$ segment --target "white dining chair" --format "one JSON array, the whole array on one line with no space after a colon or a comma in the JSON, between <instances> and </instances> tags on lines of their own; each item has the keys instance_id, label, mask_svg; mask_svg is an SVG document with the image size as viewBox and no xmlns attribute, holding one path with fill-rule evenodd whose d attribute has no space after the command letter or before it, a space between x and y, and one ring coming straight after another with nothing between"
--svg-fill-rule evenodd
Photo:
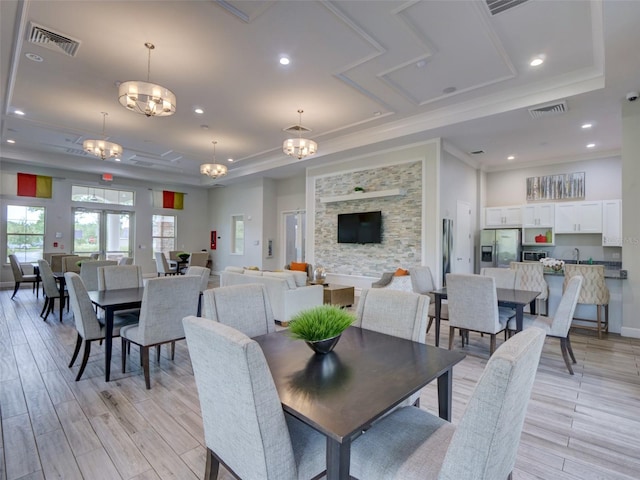
<instances>
[{"instance_id":1,"label":"white dining chair","mask_svg":"<svg viewBox=\"0 0 640 480\"><path fill-rule=\"evenodd\" d=\"M157 274L159 276L175 275L178 274L177 268L177 264L178 263L174 262L170 265L165 256L163 252L156 252L155 255Z\"/></svg>"},{"instance_id":2,"label":"white dining chair","mask_svg":"<svg viewBox=\"0 0 640 480\"><path fill-rule=\"evenodd\" d=\"M98 290L108 290L132 288L138 288L143 286L143 278L142 267L138 265L115 265L111 266L97 267L98 281Z\"/></svg>"},{"instance_id":3,"label":"white dining chair","mask_svg":"<svg viewBox=\"0 0 640 480\"><path fill-rule=\"evenodd\" d=\"M83 261L81 265L79 274L87 291L92 291L99 290L98 275L98 268L101 267L118 265L116 261L106 260L101 261Z\"/></svg>"}]
</instances>

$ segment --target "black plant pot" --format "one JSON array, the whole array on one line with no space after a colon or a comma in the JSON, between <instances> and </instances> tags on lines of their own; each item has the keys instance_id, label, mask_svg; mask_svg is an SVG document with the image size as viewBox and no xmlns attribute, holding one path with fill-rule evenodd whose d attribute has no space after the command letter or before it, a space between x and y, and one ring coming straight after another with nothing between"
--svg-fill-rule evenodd
<instances>
[{"instance_id":1,"label":"black plant pot","mask_svg":"<svg viewBox=\"0 0 640 480\"><path fill-rule=\"evenodd\" d=\"M340 338L341 334L334 337L327 339L316 341L305 341L308 346L317 354L326 354L330 352L334 349L338 342Z\"/></svg>"}]
</instances>

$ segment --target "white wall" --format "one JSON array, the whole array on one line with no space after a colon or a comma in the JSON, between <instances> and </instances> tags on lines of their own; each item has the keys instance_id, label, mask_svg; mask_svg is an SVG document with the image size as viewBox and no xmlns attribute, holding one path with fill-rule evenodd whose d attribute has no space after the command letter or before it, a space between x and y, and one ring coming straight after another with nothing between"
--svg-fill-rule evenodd
<instances>
[{"instance_id":1,"label":"white wall","mask_svg":"<svg viewBox=\"0 0 640 480\"><path fill-rule=\"evenodd\" d=\"M28 166L2 161L0 173L12 173L21 172L49 176L53 176L53 197L49 200L2 194L0 198L1 209L0 225L6 226L6 204L45 206L45 251L71 252L72 247L73 223L72 206L83 206L87 208L134 211L134 263L143 266L143 273L155 273L156 269L152 251L151 218L154 214L176 215L178 230L176 249L188 251L198 251L209 248L209 226L207 220L207 191L203 188L191 188L182 186L158 185L136 180L115 178L113 182L100 182L97 175L48 168ZM104 206L100 204L71 202L71 188L73 184L110 188L134 190L136 207ZM158 209L153 207L151 189L185 192L184 210ZM12 275L8 265L3 265L1 281L12 281ZM6 237L3 231L0 237L0 254L6 259ZM62 238L55 238L56 231L62 233ZM54 249L53 241L58 241L59 247Z\"/></svg>"}]
</instances>

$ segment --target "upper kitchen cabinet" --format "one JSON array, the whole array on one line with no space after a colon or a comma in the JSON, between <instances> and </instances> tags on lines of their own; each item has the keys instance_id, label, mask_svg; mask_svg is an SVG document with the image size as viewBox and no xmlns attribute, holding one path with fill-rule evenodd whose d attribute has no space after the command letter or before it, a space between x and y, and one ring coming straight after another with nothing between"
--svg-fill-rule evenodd
<instances>
[{"instance_id":1,"label":"upper kitchen cabinet","mask_svg":"<svg viewBox=\"0 0 640 480\"><path fill-rule=\"evenodd\" d=\"M622 211L621 200L606 200L602 202L602 215L603 219L602 228L602 246L622 246L623 239L622 234Z\"/></svg>"},{"instance_id":2,"label":"upper kitchen cabinet","mask_svg":"<svg viewBox=\"0 0 640 480\"><path fill-rule=\"evenodd\" d=\"M545 204L534 204L522 206L522 228L529 228L544 227L553 228L554 226L555 208L555 204L551 203L547 203Z\"/></svg>"},{"instance_id":3,"label":"upper kitchen cabinet","mask_svg":"<svg viewBox=\"0 0 640 480\"><path fill-rule=\"evenodd\" d=\"M602 201L591 201L589 202L581 202L556 204L555 209L555 234L597 233L602 233Z\"/></svg>"},{"instance_id":4,"label":"upper kitchen cabinet","mask_svg":"<svg viewBox=\"0 0 640 480\"><path fill-rule=\"evenodd\" d=\"M489 207L485 208L484 227L489 228L516 227L521 227L522 221L522 209L520 205L516 206L496 207Z\"/></svg>"}]
</instances>

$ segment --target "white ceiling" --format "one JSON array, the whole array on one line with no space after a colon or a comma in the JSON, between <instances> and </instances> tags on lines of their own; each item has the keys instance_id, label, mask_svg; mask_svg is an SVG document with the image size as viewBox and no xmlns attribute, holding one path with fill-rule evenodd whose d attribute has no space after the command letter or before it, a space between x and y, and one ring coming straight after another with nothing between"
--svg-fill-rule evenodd
<instances>
[{"instance_id":1,"label":"white ceiling","mask_svg":"<svg viewBox=\"0 0 640 480\"><path fill-rule=\"evenodd\" d=\"M233 157L228 176L215 183L231 183L257 174L278 179L301 172L304 167L345 156L344 152L442 137L448 149L485 170L620 154L621 136L620 110L627 92L640 89L640 1L530 0L493 16L484 1L148 1L0 1L0 64L2 80L2 159L156 181L195 185L214 183L199 174L199 165L212 160L214 139L219 164ZM117 82L147 79L147 41L156 44L151 57L151 81L169 88L177 95L177 113L169 118L149 118L126 111L117 101ZM319 153L307 160L295 161L282 153L283 129L298 123L299 108L304 110L302 122L319 145ZM103 112L108 112L106 136L125 147L122 162L102 161L81 151L84 139L101 137ZM81 42L75 57L28 41L31 22ZM534 119L527 109L566 99L567 113ZM545 55L545 64L533 69L528 62L536 55ZM34 53L45 59L39 63L26 58L25 53ZM288 67L277 63L283 53L292 60ZM594 124L588 132L579 127L585 121ZM203 116L193 113L195 106L205 109ZM16 108L27 114L17 117ZM467 154L480 149L481 155Z\"/></svg>"}]
</instances>

